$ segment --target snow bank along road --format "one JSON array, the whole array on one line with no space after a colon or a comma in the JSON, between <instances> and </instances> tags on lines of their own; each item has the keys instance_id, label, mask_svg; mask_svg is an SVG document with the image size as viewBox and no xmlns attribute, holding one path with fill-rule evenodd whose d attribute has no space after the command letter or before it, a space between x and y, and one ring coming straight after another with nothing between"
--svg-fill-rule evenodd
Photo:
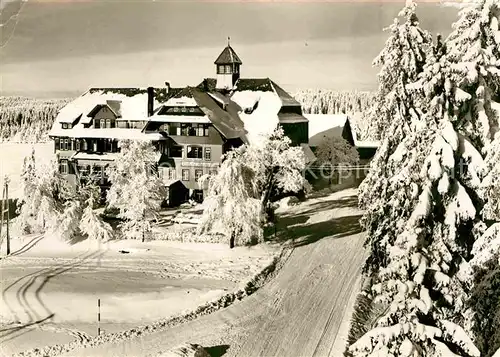
<instances>
[{"instance_id":1,"label":"snow bank along road","mask_svg":"<svg viewBox=\"0 0 500 357\"><path fill-rule=\"evenodd\" d=\"M280 210L278 238L291 246L293 251L275 278L254 294L224 309L163 331L158 331L114 344L112 342L95 347L70 351L67 356L153 356L185 342L196 343L206 347L212 355L237 356L342 356L352 305L359 286L360 271L364 258L363 239L358 222L361 213L355 208L357 203L356 190L350 189L319 198L311 199L299 205Z\"/></svg>"}]
</instances>

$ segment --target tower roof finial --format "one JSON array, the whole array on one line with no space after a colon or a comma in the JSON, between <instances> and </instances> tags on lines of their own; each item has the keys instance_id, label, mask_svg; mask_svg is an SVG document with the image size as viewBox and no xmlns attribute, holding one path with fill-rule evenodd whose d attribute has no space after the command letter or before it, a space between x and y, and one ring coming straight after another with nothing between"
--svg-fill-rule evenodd
<instances>
[{"instance_id":1,"label":"tower roof finial","mask_svg":"<svg viewBox=\"0 0 500 357\"><path fill-rule=\"evenodd\" d=\"M230 46L230 36L228 36L227 39L228 46Z\"/></svg>"}]
</instances>

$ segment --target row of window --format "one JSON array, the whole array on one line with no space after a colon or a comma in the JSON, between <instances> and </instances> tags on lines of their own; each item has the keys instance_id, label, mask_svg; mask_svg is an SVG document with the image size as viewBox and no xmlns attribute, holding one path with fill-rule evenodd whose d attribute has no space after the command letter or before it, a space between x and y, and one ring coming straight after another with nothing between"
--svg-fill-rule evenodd
<instances>
[{"instance_id":1,"label":"row of window","mask_svg":"<svg viewBox=\"0 0 500 357\"><path fill-rule=\"evenodd\" d=\"M238 65L235 65L234 67L234 71L232 70L232 66L230 65L218 65L217 73L220 74L227 74L238 73Z\"/></svg>"},{"instance_id":2,"label":"row of window","mask_svg":"<svg viewBox=\"0 0 500 357\"><path fill-rule=\"evenodd\" d=\"M118 152L118 141L111 139L93 139L55 138L55 150L68 151L68 150L75 151L105 152Z\"/></svg>"},{"instance_id":3,"label":"row of window","mask_svg":"<svg viewBox=\"0 0 500 357\"><path fill-rule=\"evenodd\" d=\"M159 131L165 132L169 135L178 136L209 136L209 124L201 124L179 123L165 123L160 126Z\"/></svg>"},{"instance_id":4,"label":"row of window","mask_svg":"<svg viewBox=\"0 0 500 357\"><path fill-rule=\"evenodd\" d=\"M166 151L168 157L175 158L184 158L184 157L192 159L204 159L207 161L211 161L211 148L207 147L203 148L202 146L188 145L186 148L186 155L184 155L185 147L183 146L176 146L168 147Z\"/></svg>"},{"instance_id":5,"label":"row of window","mask_svg":"<svg viewBox=\"0 0 500 357\"><path fill-rule=\"evenodd\" d=\"M176 171L175 168L166 168L168 169L163 169L159 170L159 175L162 180L175 180L177 179L176 175ZM189 169L182 169L181 172L181 177L182 181L188 181L190 180L190 176L191 170ZM194 172L194 178L197 183L203 174L204 174L203 169L195 169ZM218 172L215 170L210 170L209 175L214 175Z\"/></svg>"},{"instance_id":6,"label":"row of window","mask_svg":"<svg viewBox=\"0 0 500 357\"><path fill-rule=\"evenodd\" d=\"M105 167L97 165L77 165L77 172L81 177L85 177L91 175L100 178L107 178ZM69 161L66 159L61 159L59 163L59 172L62 174L71 174L75 173L73 168L70 165Z\"/></svg>"},{"instance_id":7,"label":"row of window","mask_svg":"<svg viewBox=\"0 0 500 357\"><path fill-rule=\"evenodd\" d=\"M115 128L115 120L109 119L95 119L94 123L94 127L97 128Z\"/></svg>"}]
</instances>

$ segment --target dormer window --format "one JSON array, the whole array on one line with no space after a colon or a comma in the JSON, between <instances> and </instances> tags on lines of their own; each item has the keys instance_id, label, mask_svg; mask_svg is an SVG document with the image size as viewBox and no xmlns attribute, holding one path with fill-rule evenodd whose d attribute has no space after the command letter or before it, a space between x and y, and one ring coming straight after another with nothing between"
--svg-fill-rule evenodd
<instances>
[{"instance_id":1,"label":"dormer window","mask_svg":"<svg viewBox=\"0 0 500 357\"><path fill-rule=\"evenodd\" d=\"M69 123L62 123L62 129L71 129L72 127L73 126Z\"/></svg>"}]
</instances>

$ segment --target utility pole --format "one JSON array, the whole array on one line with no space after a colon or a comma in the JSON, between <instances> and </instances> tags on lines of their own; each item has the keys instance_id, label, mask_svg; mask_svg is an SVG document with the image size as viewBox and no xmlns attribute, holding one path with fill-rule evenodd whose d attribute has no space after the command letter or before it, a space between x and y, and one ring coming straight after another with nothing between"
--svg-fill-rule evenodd
<instances>
[{"instance_id":1,"label":"utility pole","mask_svg":"<svg viewBox=\"0 0 500 357\"><path fill-rule=\"evenodd\" d=\"M10 234L9 230L10 212L10 208L8 194L8 188L9 180L7 176L5 176L4 183L3 193L2 198L2 203L0 219L0 236L1 238L2 228L5 221L6 224L6 255L10 255Z\"/></svg>"}]
</instances>

